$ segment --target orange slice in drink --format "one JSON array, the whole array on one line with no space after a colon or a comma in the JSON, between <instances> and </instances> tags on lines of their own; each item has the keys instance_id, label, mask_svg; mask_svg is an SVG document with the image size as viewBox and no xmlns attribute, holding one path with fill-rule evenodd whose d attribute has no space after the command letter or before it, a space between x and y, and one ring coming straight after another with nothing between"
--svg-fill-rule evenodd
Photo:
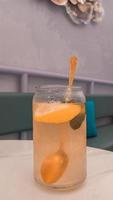
<instances>
[{"instance_id":1,"label":"orange slice in drink","mask_svg":"<svg viewBox=\"0 0 113 200\"><path fill-rule=\"evenodd\" d=\"M38 103L37 109L34 115L34 120L39 122L50 123L63 123L69 121L79 114L81 111L81 106L77 104L71 103L62 103L56 102L54 103Z\"/></svg>"}]
</instances>

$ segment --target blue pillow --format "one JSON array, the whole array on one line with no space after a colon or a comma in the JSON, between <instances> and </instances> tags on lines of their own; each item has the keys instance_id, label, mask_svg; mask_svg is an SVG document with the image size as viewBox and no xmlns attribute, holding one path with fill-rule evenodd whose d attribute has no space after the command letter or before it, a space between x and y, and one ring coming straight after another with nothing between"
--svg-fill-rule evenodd
<instances>
[{"instance_id":1,"label":"blue pillow","mask_svg":"<svg viewBox=\"0 0 113 200\"><path fill-rule=\"evenodd\" d=\"M87 100L86 103L86 119L87 131L87 135L88 139L89 137L93 137L97 136L96 122L95 111L95 105L93 100Z\"/></svg>"}]
</instances>

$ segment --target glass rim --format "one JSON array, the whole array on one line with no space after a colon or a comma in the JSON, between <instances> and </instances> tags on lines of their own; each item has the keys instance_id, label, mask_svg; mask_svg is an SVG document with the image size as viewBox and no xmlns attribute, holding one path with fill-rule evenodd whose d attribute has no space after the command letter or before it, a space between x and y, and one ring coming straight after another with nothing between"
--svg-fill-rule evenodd
<instances>
[{"instance_id":1,"label":"glass rim","mask_svg":"<svg viewBox=\"0 0 113 200\"><path fill-rule=\"evenodd\" d=\"M46 84L38 86L35 87L37 93L38 91L51 90L57 90L58 89L65 90L69 87L67 85L59 84L51 84L45 85ZM80 86L72 86L72 90L77 91L81 91L82 89L82 87Z\"/></svg>"}]
</instances>

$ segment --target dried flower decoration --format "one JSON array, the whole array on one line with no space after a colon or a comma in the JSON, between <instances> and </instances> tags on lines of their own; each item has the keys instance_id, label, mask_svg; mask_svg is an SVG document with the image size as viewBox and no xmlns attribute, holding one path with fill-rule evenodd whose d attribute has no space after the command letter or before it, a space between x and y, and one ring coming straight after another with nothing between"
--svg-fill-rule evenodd
<instances>
[{"instance_id":1,"label":"dried flower decoration","mask_svg":"<svg viewBox=\"0 0 113 200\"><path fill-rule=\"evenodd\" d=\"M102 21L104 14L104 9L101 2L99 1L101 0L50 0L57 5L62 6L64 6L66 9L67 14L68 14L74 23L79 24L90 24L88 23L93 22L97 23Z\"/></svg>"}]
</instances>

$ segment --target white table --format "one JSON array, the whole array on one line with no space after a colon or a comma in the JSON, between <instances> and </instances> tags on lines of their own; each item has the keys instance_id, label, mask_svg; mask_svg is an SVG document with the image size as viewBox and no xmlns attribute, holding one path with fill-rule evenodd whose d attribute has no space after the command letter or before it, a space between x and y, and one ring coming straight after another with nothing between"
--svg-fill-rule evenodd
<instances>
[{"instance_id":1,"label":"white table","mask_svg":"<svg viewBox=\"0 0 113 200\"><path fill-rule=\"evenodd\" d=\"M59 192L46 190L38 185L33 179L32 158L32 141L0 141L0 199L3 200L60 200L108 200L113 200L113 153L106 151L92 148L88 148L88 174L86 182L82 186L75 190L67 192Z\"/></svg>"}]
</instances>

